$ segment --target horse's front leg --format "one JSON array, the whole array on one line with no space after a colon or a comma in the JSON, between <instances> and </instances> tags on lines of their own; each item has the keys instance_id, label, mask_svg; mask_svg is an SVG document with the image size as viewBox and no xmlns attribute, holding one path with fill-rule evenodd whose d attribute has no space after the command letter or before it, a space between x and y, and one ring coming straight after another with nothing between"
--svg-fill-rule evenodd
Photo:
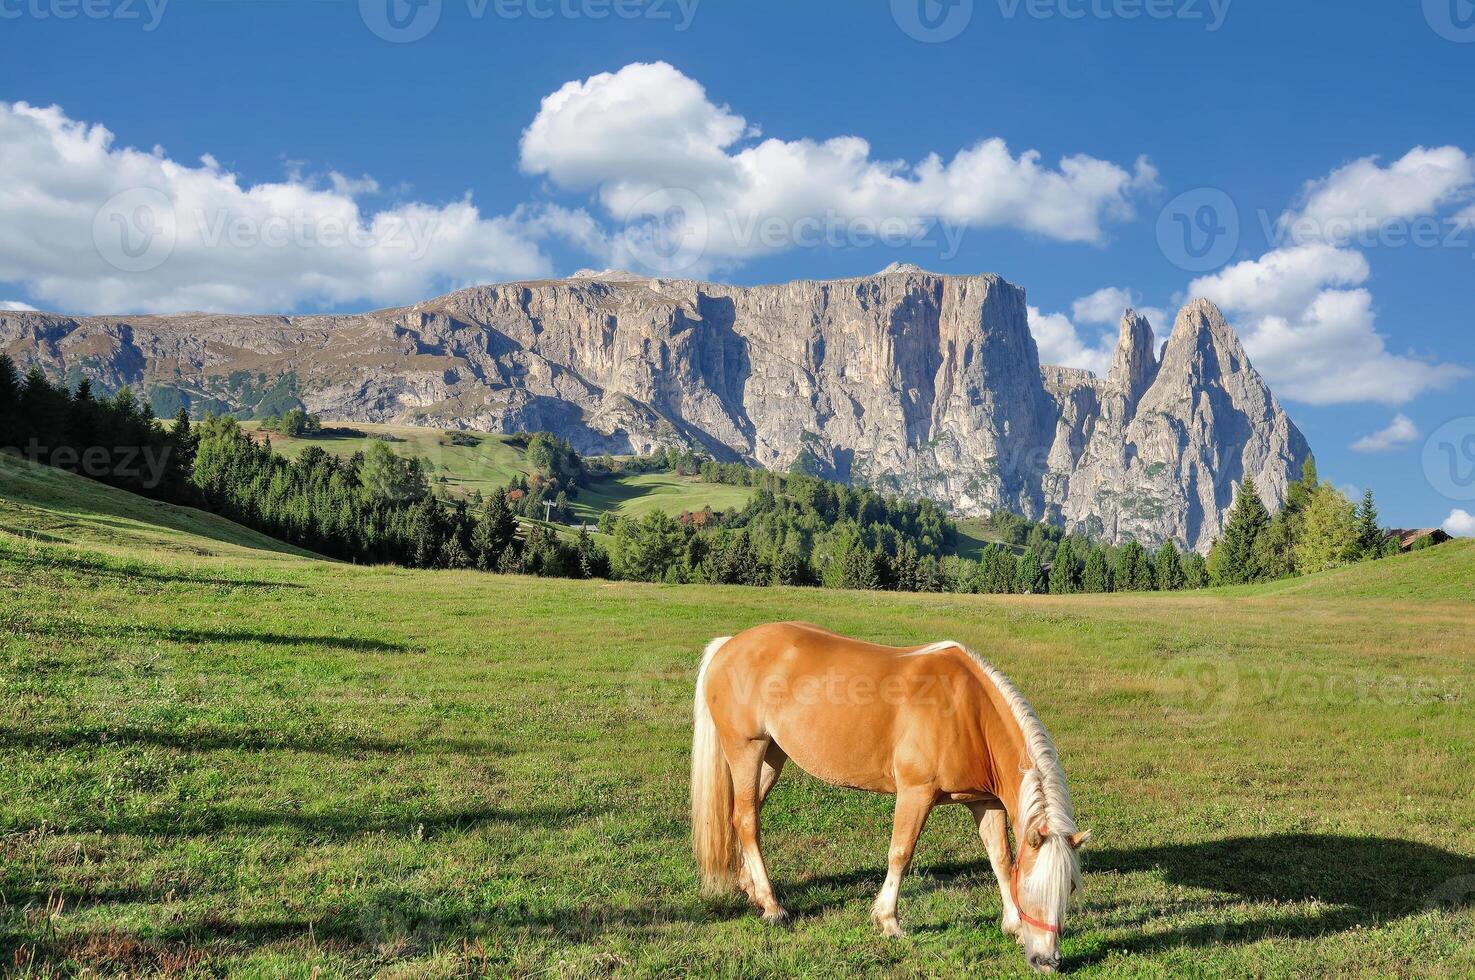
<instances>
[{"instance_id":1,"label":"horse's front leg","mask_svg":"<svg viewBox=\"0 0 1475 980\"><path fill-rule=\"evenodd\" d=\"M1013 859L1007 832L1005 810L982 803L968 804L977 824L979 834L986 847L1002 898L1003 908L1001 928L1004 933L1022 941L1023 931L1009 884L1013 868Z\"/></svg>"},{"instance_id":2,"label":"horse's front leg","mask_svg":"<svg viewBox=\"0 0 1475 980\"><path fill-rule=\"evenodd\" d=\"M884 935L898 937L905 935L896 916L901 882L909 866L917 840L930 813L935 797L935 791L930 787L898 788L891 844L888 855L888 874L873 906L871 918Z\"/></svg>"}]
</instances>

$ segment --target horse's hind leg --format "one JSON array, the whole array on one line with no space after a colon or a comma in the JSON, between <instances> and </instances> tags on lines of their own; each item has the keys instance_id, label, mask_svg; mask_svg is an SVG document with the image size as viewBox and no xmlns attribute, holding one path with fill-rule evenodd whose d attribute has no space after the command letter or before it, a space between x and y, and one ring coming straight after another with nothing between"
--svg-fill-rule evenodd
<instances>
[{"instance_id":1,"label":"horse's hind leg","mask_svg":"<svg viewBox=\"0 0 1475 980\"><path fill-rule=\"evenodd\" d=\"M913 788L899 788L896 801L892 839L888 855L888 874L873 906L871 918L884 935L898 938L904 934L896 917L900 885L910 863L916 843L934 802L936 792L930 787Z\"/></svg>"},{"instance_id":2,"label":"horse's hind leg","mask_svg":"<svg viewBox=\"0 0 1475 980\"><path fill-rule=\"evenodd\" d=\"M762 738L731 744L724 742L724 750L732 773L734 785L734 826L742 852L745 872L750 896L763 910L764 921L775 925L787 921L787 913L777 901L761 854L759 817L764 770L764 760L771 744L770 739ZM768 789L777 777L777 769L775 765L773 780L768 780Z\"/></svg>"},{"instance_id":3,"label":"horse's hind leg","mask_svg":"<svg viewBox=\"0 0 1475 980\"><path fill-rule=\"evenodd\" d=\"M1001 895L1003 911L1001 929L1006 934L1020 939L1023 935L1018 914L1009 885L1013 868L1013 860L1007 832L1005 811L982 804L970 804L970 808L977 822L979 834L985 844Z\"/></svg>"},{"instance_id":4,"label":"horse's hind leg","mask_svg":"<svg viewBox=\"0 0 1475 980\"><path fill-rule=\"evenodd\" d=\"M776 744L771 742L763 760L757 800L760 824L762 809L767 797L776 783L788 756ZM755 905L760 904L753 886L752 878L744 861L739 871L738 883L741 889Z\"/></svg>"}]
</instances>

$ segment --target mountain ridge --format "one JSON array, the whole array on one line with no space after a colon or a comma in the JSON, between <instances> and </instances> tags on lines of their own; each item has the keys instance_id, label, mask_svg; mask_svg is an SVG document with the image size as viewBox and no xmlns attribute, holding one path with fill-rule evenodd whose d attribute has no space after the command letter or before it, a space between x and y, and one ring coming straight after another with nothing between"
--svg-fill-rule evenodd
<instances>
[{"instance_id":1,"label":"mountain ridge","mask_svg":"<svg viewBox=\"0 0 1475 980\"><path fill-rule=\"evenodd\" d=\"M644 452L663 445L691 446L776 468L799 466L830 477L939 500L964 517L1002 507L1112 539L1166 540L1202 550L1218 533L1235 489L1251 475L1269 506L1278 506L1310 449L1247 358L1223 315L1204 300L1187 304L1158 359L1147 319L1126 310L1113 367L1106 377L1041 363L1028 321L1024 290L994 274L943 276L898 263L875 275L746 287L607 271L574 277L474 286L407 306L364 313L297 316L202 314L73 317L39 312L0 312L0 350L61 375L85 375L108 387L139 386L163 409L264 411L297 401L324 417L352 421L413 423L504 432L544 429L561 434L583 452Z\"/></svg>"}]
</instances>

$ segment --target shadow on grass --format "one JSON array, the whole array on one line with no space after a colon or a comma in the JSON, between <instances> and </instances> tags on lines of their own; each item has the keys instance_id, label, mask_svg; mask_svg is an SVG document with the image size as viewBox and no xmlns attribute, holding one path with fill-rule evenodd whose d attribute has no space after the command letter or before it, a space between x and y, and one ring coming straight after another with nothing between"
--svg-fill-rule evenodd
<instances>
[{"instance_id":1,"label":"shadow on grass","mask_svg":"<svg viewBox=\"0 0 1475 980\"><path fill-rule=\"evenodd\" d=\"M54 729L34 729L0 725L0 748L22 748L48 752L75 748L114 747L143 745L189 752L230 751L260 752L269 751L311 752L343 757L371 755L410 755L433 751L495 755L501 751L494 742L426 737L408 742L338 731L277 727L266 729L158 729L126 724L115 726L79 725Z\"/></svg>"},{"instance_id":2,"label":"shadow on grass","mask_svg":"<svg viewBox=\"0 0 1475 980\"><path fill-rule=\"evenodd\" d=\"M362 807L332 812L303 813L287 810L233 806L217 806L185 812L167 812L134 816L81 815L51 830L61 834L91 833L161 838L188 838L229 833L288 831L295 840L305 843L337 843L368 835L411 837L432 847L437 837L468 832L484 826L536 829L556 828L598 814L587 807L542 806L516 810L487 806L423 812L401 806L389 812L363 812Z\"/></svg>"},{"instance_id":3,"label":"shadow on grass","mask_svg":"<svg viewBox=\"0 0 1475 980\"><path fill-rule=\"evenodd\" d=\"M1150 909L1129 912L1111 923L1110 951L1149 953L1173 948L1245 943L1267 938L1312 938L1392 921L1429 911L1475 908L1475 858L1410 840L1293 833L1136 849L1087 851L1084 863L1088 889L1091 872L1157 872L1167 884L1218 893L1198 901L1178 902L1172 910ZM881 865L784 884L781 868L776 887L792 914L816 915L836 906L869 899L885 876ZM935 883L994 889L995 885L986 861L921 865L914 871ZM1266 913L1242 922L1204 923L1162 931L1149 928L1160 915L1202 914L1244 902L1264 904ZM1314 902L1327 907L1321 910L1277 910L1277 905ZM1108 954L1070 963L1079 967Z\"/></svg>"},{"instance_id":4,"label":"shadow on grass","mask_svg":"<svg viewBox=\"0 0 1475 980\"><path fill-rule=\"evenodd\" d=\"M65 639L84 637L108 640L128 640L149 639L165 642L192 644L209 643L249 643L286 646L311 646L365 652L417 652L417 648L398 642L348 636L301 635L244 629L211 629L128 624L109 627L77 622L33 621L15 625L27 632L55 636Z\"/></svg>"},{"instance_id":5,"label":"shadow on grass","mask_svg":"<svg viewBox=\"0 0 1475 980\"><path fill-rule=\"evenodd\" d=\"M0 559L26 564L35 570L63 569L90 576L131 581L139 580L169 584L206 585L247 590L305 589L303 585L289 582L208 576L183 571L173 572L121 559L110 559L104 556L73 553L59 549L48 550L42 555L29 555L20 550L0 550ZM53 536L43 536L36 532L27 532L25 538L67 543L66 539Z\"/></svg>"}]
</instances>

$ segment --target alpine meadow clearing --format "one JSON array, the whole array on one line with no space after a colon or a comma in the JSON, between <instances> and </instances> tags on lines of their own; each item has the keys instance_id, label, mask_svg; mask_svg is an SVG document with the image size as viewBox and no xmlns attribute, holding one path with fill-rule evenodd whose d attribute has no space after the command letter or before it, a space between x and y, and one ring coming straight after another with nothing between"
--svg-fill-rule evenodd
<instances>
[{"instance_id":1,"label":"alpine meadow clearing","mask_svg":"<svg viewBox=\"0 0 1475 980\"><path fill-rule=\"evenodd\" d=\"M999 928L1000 896L966 810L944 806L932 815L901 894L905 939L882 939L866 918L886 862L892 800L833 788L788 768L764 811L765 855L793 925L769 929L739 899L702 899L688 850L687 788L692 686L707 640L764 622L797 618L885 644L958 639L998 665L1029 697L1059 745L1081 825L1093 829L1082 897L1065 926L1063 971L1080 976L1443 976L1475 973L1475 544L1465 541L1268 586L1174 594L1006 597L623 584L359 567L319 560L230 523L0 456L0 970L31 977L120 974L281 976L1024 976L1025 959Z\"/></svg>"}]
</instances>

